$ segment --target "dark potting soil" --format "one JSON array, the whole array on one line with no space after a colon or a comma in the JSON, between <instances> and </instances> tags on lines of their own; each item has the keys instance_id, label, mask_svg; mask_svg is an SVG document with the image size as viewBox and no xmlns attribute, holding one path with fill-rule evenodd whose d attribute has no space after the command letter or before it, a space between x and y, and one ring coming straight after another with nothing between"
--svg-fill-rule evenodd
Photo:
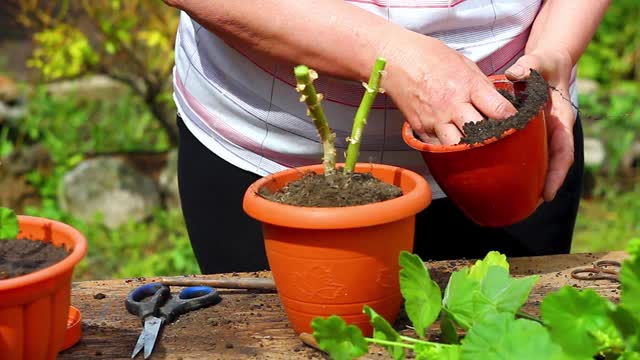
<instances>
[{"instance_id":1,"label":"dark potting soil","mask_svg":"<svg viewBox=\"0 0 640 360\"><path fill-rule=\"evenodd\" d=\"M292 182L273 194L266 188L261 188L258 194L269 200L290 205L310 207L342 207L369 204L392 199L402 195L402 190L397 186L385 183L376 178L371 173L355 173L347 175L340 170L334 175L327 176L310 172L304 174L302 178Z\"/></svg>"},{"instance_id":2,"label":"dark potting soil","mask_svg":"<svg viewBox=\"0 0 640 360\"><path fill-rule=\"evenodd\" d=\"M526 89L514 96L508 92L503 90L498 91L511 102L518 111L512 116L503 120L498 120L486 118L478 122L472 123L465 123L463 130L464 135L460 141L460 144L477 144L494 137L500 138L503 133L510 129L523 129L528 123L539 111L541 107L548 99L548 84L540 74L531 68L531 75L526 81Z\"/></svg>"},{"instance_id":3,"label":"dark potting soil","mask_svg":"<svg viewBox=\"0 0 640 360\"><path fill-rule=\"evenodd\" d=\"M68 253L64 247L57 247L53 244L41 241L33 241L24 239L0 240L0 280L11 278L28 274L57 263L66 257Z\"/></svg>"}]
</instances>

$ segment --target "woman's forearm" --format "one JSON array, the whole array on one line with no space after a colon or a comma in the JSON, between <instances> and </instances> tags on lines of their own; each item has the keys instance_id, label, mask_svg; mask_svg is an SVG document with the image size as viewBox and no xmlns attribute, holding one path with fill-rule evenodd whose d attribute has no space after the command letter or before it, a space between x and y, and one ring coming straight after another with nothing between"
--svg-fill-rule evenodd
<instances>
[{"instance_id":1,"label":"woman's forearm","mask_svg":"<svg viewBox=\"0 0 640 360\"><path fill-rule=\"evenodd\" d=\"M534 22L526 49L526 53L545 51L561 51L567 54L575 65L587 46L598 26L611 0L546 0Z\"/></svg>"},{"instance_id":2,"label":"woman's forearm","mask_svg":"<svg viewBox=\"0 0 640 360\"><path fill-rule=\"evenodd\" d=\"M216 1L204 0L164 0L169 4L185 11L200 24L233 46L242 49L251 49L281 60L305 64L323 73L345 78L364 81L368 78L371 69L378 56L385 56L386 46L396 34L406 30L376 15L339 0L327 0L314 2L295 0L220 0Z\"/></svg>"}]
</instances>

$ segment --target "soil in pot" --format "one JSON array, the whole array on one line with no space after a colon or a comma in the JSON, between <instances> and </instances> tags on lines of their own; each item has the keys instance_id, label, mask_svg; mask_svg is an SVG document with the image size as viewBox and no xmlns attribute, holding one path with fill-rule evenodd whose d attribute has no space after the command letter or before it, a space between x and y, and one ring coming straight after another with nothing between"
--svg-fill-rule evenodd
<instances>
[{"instance_id":1,"label":"soil in pot","mask_svg":"<svg viewBox=\"0 0 640 360\"><path fill-rule=\"evenodd\" d=\"M465 123L463 130L464 136L460 139L460 144L477 144L492 138L500 138L505 131L512 129L523 129L534 116L539 112L541 107L548 101L548 84L540 74L531 68L531 75L526 81L526 89L514 95L504 90L499 90L500 93L511 102L518 111L515 115L503 120L498 120L487 118L474 123Z\"/></svg>"},{"instance_id":2,"label":"soil in pot","mask_svg":"<svg viewBox=\"0 0 640 360\"><path fill-rule=\"evenodd\" d=\"M2 280L29 274L36 271L52 265L61 261L69 254L64 247L57 247L51 243L40 241L35 241L24 239L20 239L4 240L0 239L0 280Z\"/></svg>"},{"instance_id":3,"label":"soil in pot","mask_svg":"<svg viewBox=\"0 0 640 360\"><path fill-rule=\"evenodd\" d=\"M259 195L269 200L290 205L312 207L341 207L361 205L379 202L396 198L402 195L402 190L394 185L382 182L369 173L359 173L345 174L339 169L335 175L327 176L310 172L306 173L299 179L291 182L279 190L273 193L268 189L263 187L259 190Z\"/></svg>"}]
</instances>

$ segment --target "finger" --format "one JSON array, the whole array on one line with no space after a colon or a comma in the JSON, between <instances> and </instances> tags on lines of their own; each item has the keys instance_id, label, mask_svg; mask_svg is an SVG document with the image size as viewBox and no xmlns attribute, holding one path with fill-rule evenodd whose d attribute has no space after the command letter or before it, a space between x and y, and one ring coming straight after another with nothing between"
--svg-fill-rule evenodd
<instances>
[{"instance_id":1,"label":"finger","mask_svg":"<svg viewBox=\"0 0 640 360\"><path fill-rule=\"evenodd\" d=\"M454 111L454 115L451 121L457 126L460 131L464 133L464 124L470 122L477 122L483 120L484 118L472 104L468 103L462 103L457 105Z\"/></svg>"},{"instance_id":2,"label":"finger","mask_svg":"<svg viewBox=\"0 0 640 360\"><path fill-rule=\"evenodd\" d=\"M523 80L529 77L530 73L530 69L535 69L541 72L543 71L542 67L542 63L537 56L528 55L524 55L517 60L515 64L514 64L505 71L505 75L508 79L513 81L518 80Z\"/></svg>"},{"instance_id":3,"label":"finger","mask_svg":"<svg viewBox=\"0 0 640 360\"><path fill-rule=\"evenodd\" d=\"M471 86L470 99L473 105L483 114L487 117L495 119L504 119L516 113L515 107L492 86L483 81L477 81Z\"/></svg>"},{"instance_id":4,"label":"finger","mask_svg":"<svg viewBox=\"0 0 640 360\"><path fill-rule=\"evenodd\" d=\"M451 123L441 123L435 125L435 132L438 139L442 145L454 145L459 143L462 137L462 133L455 124Z\"/></svg>"},{"instance_id":5,"label":"finger","mask_svg":"<svg viewBox=\"0 0 640 360\"><path fill-rule=\"evenodd\" d=\"M558 126L553 131L550 140L550 161L543 194L544 201L552 201L555 197L559 189L564 182L568 171L574 160L574 150L572 133L568 132L564 127Z\"/></svg>"}]
</instances>

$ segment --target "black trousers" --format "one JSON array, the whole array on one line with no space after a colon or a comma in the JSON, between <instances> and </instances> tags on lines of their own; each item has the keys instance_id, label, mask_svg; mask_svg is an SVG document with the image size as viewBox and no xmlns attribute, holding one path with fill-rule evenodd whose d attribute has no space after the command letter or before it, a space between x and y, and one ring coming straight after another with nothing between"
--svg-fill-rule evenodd
<instances>
[{"instance_id":1,"label":"black trousers","mask_svg":"<svg viewBox=\"0 0 640 360\"><path fill-rule=\"evenodd\" d=\"M215 155L198 141L178 118L179 132L178 180L183 213L191 243L202 273L215 273L253 271L269 269L266 257L259 223L245 214L242 208L242 200L246 188L260 177L255 174L239 169ZM563 185L552 202L543 203L532 216L517 224L502 228L483 228L470 221L447 199L434 200L430 206L416 216L416 234L414 252L424 260L432 260L483 257L488 251L496 250L511 256L530 256L569 253L582 187L584 165L582 129L579 118L574 128L575 144L575 160Z\"/></svg>"}]
</instances>

